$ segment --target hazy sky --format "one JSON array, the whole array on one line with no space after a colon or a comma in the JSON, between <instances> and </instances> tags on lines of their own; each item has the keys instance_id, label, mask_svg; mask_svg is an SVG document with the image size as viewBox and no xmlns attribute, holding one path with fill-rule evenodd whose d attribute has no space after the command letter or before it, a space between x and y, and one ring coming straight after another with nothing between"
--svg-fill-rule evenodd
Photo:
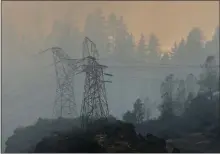
<instances>
[{"instance_id":1,"label":"hazy sky","mask_svg":"<svg viewBox=\"0 0 220 154\"><path fill-rule=\"evenodd\" d=\"M82 30L86 15L98 8L102 9L105 15L107 15L112 12L123 16L129 31L132 32L136 40L138 40L141 33L148 35L152 32L156 34L159 38L163 48L168 48L173 44L175 40L179 41L181 38L186 36L192 27L199 26L204 32L206 38L210 38L214 29L219 23L219 1L213 1L209 2L207 1L189 2L187 1L183 2L179 1L175 2L171 1L159 2L142 1L136 2L121 2L117 1L113 2L108 1L102 2L93 2L95 1L83 2L45 2L3 2L3 22L6 21L14 24L18 33L24 33L34 37L40 32L44 35L47 35L51 30L53 22L57 19L77 24Z\"/></svg>"}]
</instances>

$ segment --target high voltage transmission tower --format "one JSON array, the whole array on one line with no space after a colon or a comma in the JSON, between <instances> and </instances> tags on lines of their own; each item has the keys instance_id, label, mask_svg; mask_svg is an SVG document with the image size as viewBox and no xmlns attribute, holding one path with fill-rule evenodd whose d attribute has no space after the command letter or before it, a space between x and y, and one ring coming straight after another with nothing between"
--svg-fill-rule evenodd
<instances>
[{"instance_id":1,"label":"high voltage transmission tower","mask_svg":"<svg viewBox=\"0 0 220 154\"><path fill-rule=\"evenodd\" d=\"M81 124L82 128L85 128L94 121L102 118L107 119L109 115L109 111L106 93L105 83L107 82L111 83L111 81L104 81L104 75L109 76L113 75L103 72L107 67L98 63L98 57L99 55L95 45L90 39L86 37L83 43L82 59L71 59L60 47L55 47L51 48L53 55L54 62L56 74L57 84L56 95L54 107L54 111L58 117L73 117L77 112L75 99L74 92L74 87L73 83L75 75L84 72L86 76L85 77L84 90L80 116L81 120ZM46 52L48 49L42 52Z\"/></svg>"},{"instance_id":2,"label":"high voltage transmission tower","mask_svg":"<svg viewBox=\"0 0 220 154\"><path fill-rule=\"evenodd\" d=\"M99 55L95 45L90 39L86 38L85 39L83 43L83 58L84 60L83 71L86 75L85 79L84 88L83 99L81 109L81 124L82 128L87 128L89 124L90 124L95 120L102 118L106 118L107 119L109 115L109 111L107 99L105 86L105 82L110 82L111 84L111 81L105 81L104 79L104 75L111 76L113 75L105 73L103 69L107 69L107 66L101 65L97 62L98 56Z\"/></svg>"},{"instance_id":3,"label":"high voltage transmission tower","mask_svg":"<svg viewBox=\"0 0 220 154\"><path fill-rule=\"evenodd\" d=\"M54 105L53 112L56 117L73 117L77 115L76 102L75 103L74 89L73 80L74 82L73 76L74 78L74 73L75 73L68 60L71 58L60 48L58 47L52 47L54 48L50 48L53 54L53 57L56 75L56 80L57 84L55 100ZM48 49L44 51L43 52L50 50ZM76 60L73 59L71 62Z\"/></svg>"},{"instance_id":4,"label":"high voltage transmission tower","mask_svg":"<svg viewBox=\"0 0 220 154\"><path fill-rule=\"evenodd\" d=\"M54 106L54 112L56 116L63 117L72 117L77 115L77 111L76 106L74 91L74 73L71 67L63 62L66 59L70 59L68 55L64 53L62 49L58 48L52 48L53 55L55 68L57 80L57 84L56 95Z\"/></svg>"}]
</instances>

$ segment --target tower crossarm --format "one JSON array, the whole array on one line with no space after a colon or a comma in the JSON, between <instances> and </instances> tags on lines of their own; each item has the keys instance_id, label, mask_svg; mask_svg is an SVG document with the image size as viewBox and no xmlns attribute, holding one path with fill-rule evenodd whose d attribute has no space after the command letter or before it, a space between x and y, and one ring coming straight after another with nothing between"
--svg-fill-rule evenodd
<instances>
[{"instance_id":1,"label":"tower crossarm","mask_svg":"<svg viewBox=\"0 0 220 154\"><path fill-rule=\"evenodd\" d=\"M66 63L66 65L70 67L72 70L73 71L73 75L76 75L82 72L84 72L86 66L85 63L85 59L62 59L62 62L65 63Z\"/></svg>"}]
</instances>

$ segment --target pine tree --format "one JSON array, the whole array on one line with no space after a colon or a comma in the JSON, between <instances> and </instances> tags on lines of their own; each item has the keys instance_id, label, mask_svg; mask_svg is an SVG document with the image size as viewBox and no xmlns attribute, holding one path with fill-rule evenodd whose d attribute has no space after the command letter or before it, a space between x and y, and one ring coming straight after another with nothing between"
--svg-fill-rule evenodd
<instances>
[{"instance_id":1,"label":"pine tree","mask_svg":"<svg viewBox=\"0 0 220 154\"><path fill-rule=\"evenodd\" d=\"M219 47L219 27L220 29L219 25L215 30L215 33L213 35L211 40L207 41L205 46L205 50L207 54L207 56L213 55L214 56L218 59L216 59L218 63L219 61L219 50L220 52Z\"/></svg>"},{"instance_id":2,"label":"pine tree","mask_svg":"<svg viewBox=\"0 0 220 154\"><path fill-rule=\"evenodd\" d=\"M132 56L134 49L134 47L133 36L127 32L127 28L124 22L123 17L120 17L119 21L118 19L117 22L117 26L115 40L115 48L116 52L114 52L114 54L115 58L122 62L131 62L133 56Z\"/></svg>"},{"instance_id":3,"label":"pine tree","mask_svg":"<svg viewBox=\"0 0 220 154\"><path fill-rule=\"evenodd\" d=\"M171 74L167 76L163 82L162 82L160 91L161 93L161 97L169 101L173 101L173 95L175 87L176 81L174 80L174 76L175 75Z\"/></svg>"},{"instance_id":4,"label":"pine tree","mask_svg":"<svg viewBox=\"0 0 220 154\"><path fill-rule=\"evenodd\" d=\"M144 104L145 114L145 118L146 120L150 120L151 116L151 110L149 106L150 106L150 101L148 97L146 99L145 97Z\"/></svg>"},{"instance_id":5,"label":"pine tree","mask_svg":"<svg viewBox=\"0 0 220 154\"><path fill-rule=\"evenodd\" d=\"M171 47L171 51L169 53L170 58L170 62L175 63L173 64L177 63L176 59L178 48L178 46L176 42L175 42L172 48Z\"/></svg>"},{"instance_id":6,"label":"pine tree","mask_svg":"<svg viewBox=\"0 0 220 154\"><path fill-rule=\"evenodd\" d=\"M126 43L126 39L128 35L127 28L123 20L123 19L122 15L119 20L117 22L116 38L116 48L117 52L121 53L120 54L124 55L124 54L126 51L124 49Z\"/></svg>"},{"instance_id":7,"label":"pine tree","mask_svg":"<svg viewBox=\"0 0 220 154\"><path fill-rule=\"evenodd\" d=\"M206 55L205 55L203 51L204 51L204 37L202 31L198 28L193 28L189 33L187 37L186 46L186 51L187 59L185 59L187 63L194 64L201 64Z\"/></svg>"},{"instance_id":8,"label":"pine tree","mask_svg":"<svg viewBox=\"0 0 220 154\"><path fill-rule=\"evenodd\" d=\"M173 59L174 60L176 64L180 64L185 63L185 61L187 58L187 54L185 44L186 46L186 43L184 39L181 39L180 43L177 45L177 48L174 56Z\"/></svg>"},{"instance_id":9,"label":"pine tree","mask_svg":"<svg viewBox=\"0 0 220 154\"><path fill-rule=\"evenodd\" d=\"M127 57L129 60L133 60L134 56L135 57L134 53L135 55L134 51L135 47L134 38L132 34L128 34L127 38L126 39L126 45L125 43L126 47L127 53L126 52Z\"/></svg>"},{"instance_id":10,"label":"pine tree","mask_svg":"<svg viewBox=\"0 0 220 154\"><path fill-rule=\"evenodd\" d=\"M112 36L115 40L116 36L118 23L116 15L113 13L112 13L108 16L107 23L107 32L108 36Z\"/></svg>"},{"instance_id":11,"label":"pine tree","mask_svg":"<svg viewBox=\"0 0 220 154\"><path fill-rule=\"evenodd\" d=\"M209 91L213 92L217 90L218 90L219 86L218 88L219 84L218 86L219 80L218 71L218 67L216 67L217 63L216 65L215 57L213 56L208 56L203 66L203 71L200 76L199 84L200 86L200 91L208 92Z\"/></svg>"},{"instance_id":12,"label":"pine tree","mask_svg":"<svg viewBox=\"0 0 220 154\"><path fill-rule=\"evenodd\" d=\"M117 22L117 18L115 14L113 13L112 13L108 16L107 21L107 26L106 24L107 29L106 32L107 30L108 42L107 51L109 51L109 53L114 53L116 50L116 39L117 27L118 23Z\"/></svg>"},{"instance_id":13,"label":"pine tree","mask_svg":"<svg viewBox=\"0 0 220 154\"><path fill-rule=\"evenodd\" d=\"M178 49L177 43L175 41L174 45L171 50L172 55L175 55Z\"/></svg>"},{"instance_id":14,"label":"pine tree","mask_svg":"<svg viewBox=\"0 0 220 154\"><path fill-rule=\"evenodd\" d=\"M196 77L192 74L188 74L185 81L186 87L186 89L188 96L191 95L190 97L194 98L196 95L196 91L197 81Z\"/></svg>"},{"instance_id":15,"label":"pine tree","mask_svg":"<svg viewBox=\"0 0 220 154\"><path fill-rule=\"evenodd\" d=\"M137 99L133 106L134 109L133 112L136 117L136 123L142 123L144 119L144 106L140 99Z\"/></svg>"},{"instance_id":16,"label":"pine tree","mask_svg":"<svg viewBox=\"0 0 220 154\"><path fill-rule=\"evenodd\" d=\"M152 63L157 63L159 59L159 55L161 54L159 41L157 37L153 34L151 34L149 40L147 48L147 51L149 51L148 57L149 61L154 62Z\"/></svg>"},{"instance_id":17,"label":"pine tree","mask_svg":"<svg viewBox=\"0 0 220 154\"><path fill-rule=\"evenodd\" d=\"M146 58L146 53L147 55L146 50L146 45L145 38L143 34L141 34L141 36L137 46L137 50L138 58L141 60L145 60Z\"/></svg>"},{"instance_id":18,"label":"pine tree","mask_svg":"<svg viewBox=\"0 0 220 154\"><path fill-rule=\"evenodd\" d=\"M178 53L183 54L184 54L185 51L186 53L185 49L186 51L185 47L186 45L186 41L183 39L182 38L178 46L177 51Z\"/></svg>"},{"instance_id":19,"label":"pine tree","mask_svg":"<svg viewBox=\"0 0 220 154\"><path fill-rule=\"evenodd\" d=\"M133 112L129 111L127 111L123 116L123 120L126 122L134 124L136 123L136 118Z\"/></svg>"},{"instance_id":20,"label":"pine tree","mask_svg":"<svg viewBox=\"0 0 220 154\"><path fill-rule=\"evenodd\" d=\"M166 77L164 81L162 82L160 90L161 93L162 103L159 108L161 112L161 118L169 118L174 115L174 100L173 95L175 87L176 81L175 83L174 76L175 75L171 74L170 75Z\"/></svg>"},{"instance_id":21,"label":"pine tree","mask_svg":"<svg viewBox=\"0 0 220 154\"><path fill-rule=\"evenodd\" d=\"M177 97L176 97L177 99L175 105L176 105L175 110L176 108L176 113L174 114L179 115L181 115L184 111L184 104L186 100L186 91L185 82L184 80L180 80L178 86L177 93Z\"/></svg>"},{"instance_id":22,"label":"pine tree","mask_svg":"<svg viewBox=\"0 0 220 154\"><path fill-rule=\"evenodd\" d=\"M163 55L160 61L161 64L169 64L170 60L170 58L168 52L164 52L166 53L163 53Z\"/></svg>"}]
</instances>

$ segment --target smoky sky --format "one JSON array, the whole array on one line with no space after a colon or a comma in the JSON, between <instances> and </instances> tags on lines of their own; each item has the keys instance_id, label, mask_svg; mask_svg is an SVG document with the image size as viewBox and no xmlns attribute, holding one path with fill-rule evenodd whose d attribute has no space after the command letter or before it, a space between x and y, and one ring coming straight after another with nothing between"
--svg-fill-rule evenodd
<instances>
[{"instance_id":1,"label":"smoky sky","mask_svg":"<svg viewBox=\"0 0 220 154\"><path fill-rule=\"evenodd\" d=\"M34 37L45 36L51 32L53 23L56 20L60 20L64 22L67 22L73 26L78 26L82 31L84 24L87 15L100 7L106 17L112 12L119 16L123 16L124 20L129 32L131 32L135 37L136 42L139 38L141 33L148 35L151 33L155 33L160 40L161 46L166 49L171 47L175 41L179 41L182 37L186 37L189 31L194 27L199 27L203 31L206 38L210 39L215 28L219 23L219 1L175 1L158 1L154 2L150 1L145 2L143 1L122 2L118 1L110 2L112 1L85 1L81 2L77 1L67 2L55 2L49 1L45 2L41 1L42 2L2 2L3 6L3 22L7 22L13 24L16 29L16 32L21 35L27 35L34 38Z\"/></svg>"}]
</instances>

